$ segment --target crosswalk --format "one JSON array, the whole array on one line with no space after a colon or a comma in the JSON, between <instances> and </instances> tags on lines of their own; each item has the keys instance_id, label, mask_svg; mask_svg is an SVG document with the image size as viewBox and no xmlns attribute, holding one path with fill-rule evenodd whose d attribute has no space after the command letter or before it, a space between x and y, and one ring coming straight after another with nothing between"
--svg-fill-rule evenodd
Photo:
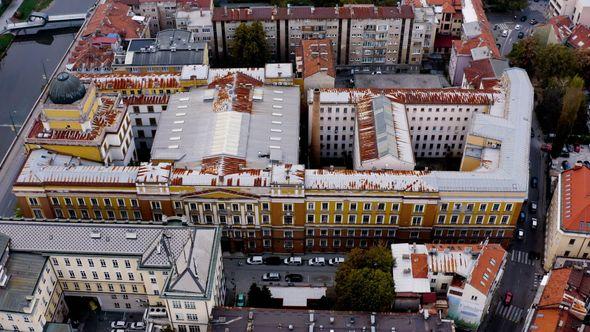
<instances>
[{"instance_id":1,"label":"crosswalk","mask_svg":"<svg viewBox=\"0 0 590 332\"><path fill-rule=\"evenodd\" d=\"M533 265L533 260L529 258L529 253L527 252L520 251L516 250L512 250L510 255L511 257L511 261L520 263L524 264Z\"/></svg>"},{"instance_id":2,"label":"crosswalk","mask_svg":"<svg viewBox=\"0 0 590 332\"><path fill-rule=\"evenodd\" d=\"M513 305L507 306L502 303L498 303L497 308L496 306L495 314L496 316L500 316L506 319L515 323L518 323L521 319L523 315L524 309L517 307Z\"/></svg>"},{"instance_id":3,"label":"crosswalk","mask_svg":"<svg viewBox=\"0 0 590 332\"><path fill-rule=\"evenodd\" d=\"M508 24L506 23L500 23L498 24L497 25L499 30L504 30L509 29Z\"/></svg>"}]
</instances>

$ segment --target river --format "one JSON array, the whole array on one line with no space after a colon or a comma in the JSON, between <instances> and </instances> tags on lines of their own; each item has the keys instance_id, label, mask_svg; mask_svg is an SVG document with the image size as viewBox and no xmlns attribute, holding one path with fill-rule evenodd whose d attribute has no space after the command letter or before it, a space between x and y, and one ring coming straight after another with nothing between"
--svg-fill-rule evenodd
<instances>
[{"instance_id":1,"label":"river","mask_svg":"<svg viewBox=\"0 0 590 332\"><path fill-rule=\"evenodd\" d=\"M4 156L15 135L12 129L12 122L18 126L24 121L38 97L46 81L46 77L52 73L75 36L76 29L55 31L46 31L30 37L17 37L9 49L5 57L0 60L0 156ZM94 4L94 0L56 0L44 11L49 14L71 14L85 12Z\"/></svg>"}]
</instances>

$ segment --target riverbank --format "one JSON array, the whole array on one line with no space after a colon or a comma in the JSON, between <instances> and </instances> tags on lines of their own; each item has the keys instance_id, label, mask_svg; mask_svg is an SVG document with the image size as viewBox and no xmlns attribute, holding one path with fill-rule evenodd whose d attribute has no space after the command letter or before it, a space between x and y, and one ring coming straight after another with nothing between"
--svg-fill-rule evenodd
<instances>
[{"instance_id":1,"label":"riverbank","mask_svg":"<svg viewBox=\"0 0 590 332\"><path fill-rule=\"evenodd\" d=\"M28 18L32 11L41 11L46 8L51 4L53 0L24 0L17 10L15 14L15 18L20 20L24 20Z\"/></svg>"},{"instance_id":2,"label":"riverbank","mask_svg":"<svg viewBox=\"0 0 590 332\"><path fill-rule=\"evenodd\" d=\"M0 59L2 59L6 53L6 52L12 43L15 37L11 34L3 34L5 35L0 35Z\"/></svg>"}]
</instances>

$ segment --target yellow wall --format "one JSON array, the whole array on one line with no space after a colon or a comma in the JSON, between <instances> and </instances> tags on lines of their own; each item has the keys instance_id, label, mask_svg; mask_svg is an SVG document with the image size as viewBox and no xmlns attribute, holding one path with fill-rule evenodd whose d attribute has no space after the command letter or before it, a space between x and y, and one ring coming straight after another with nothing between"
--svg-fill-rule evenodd
<instances>
[{"instance_id":1,"label":"yellow wall","mask_svg":"<svg viewBox=\"0 0 590 332\"><path fill-rule=\"evenodd\" d=\"M464 155L461 162L460 171L465 172L472 171L477 168L481 166L481 159L476 158L467 156Z\"/></svg>"},{"instance_id":2,"label":"yellow wall","mask_svg":"<svg viewBox=\"0 0 590 332\"><path fill-rule=\"evenodd\" d=\"M68 145L48 144L44 144L40 145L36 144L29 144L31 143L25 145L29 151L42 148L45 149L64 154L79 157L83 159L94 161L101 162L103 161L101 157L100 150L100 146L72 146Z\"/></svg>"}]
</instances>

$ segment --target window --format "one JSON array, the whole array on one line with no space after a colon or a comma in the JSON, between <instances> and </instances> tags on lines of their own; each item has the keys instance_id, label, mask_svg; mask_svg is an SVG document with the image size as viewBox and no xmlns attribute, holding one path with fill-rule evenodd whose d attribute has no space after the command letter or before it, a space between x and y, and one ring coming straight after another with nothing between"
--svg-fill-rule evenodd
<instances>
[{"instance_id":1,"label":"window","mask_svg":"<svg viewBox=\"0 0 590 332\"><path fill-rule=\"evenodd\" d=\"M369 224L371 219L371 216L369 215L363 215L362 218L362 224Z\"/></svg>"},{"instance_id":2,"label":"window","mask_svg":"<svg viewBox=\"0 0 590 332\"><path fill-rule=\"evenodd\" d=\"M417 204L415 205L414 206L414 212L420 213L424 212L424 205L422 204Z\"/></svg>"},{"instance_id":3,"label":"window","mask_svg":"<svg viewBox=\"0 0 590 332\"><path fill-rule=\"evenodd\" d=\"M470 224L471 216L469 215L465 215L463 218L463 224Z\"/></svg>"},{"instance_id":4,"label":"window","mask_svg":"<svg viewBox=\"0 0 590 332\"><path fill-rule=\"evenodd\" d=\"M422 224L422 217L419 217L416 216L412 217L412 225L414 226L418 226Z\"/></svg>"},{"instance_id":5,"label":"window","mask_svg":"<svg viewBox=\"0 0 590 332\"><path fill-rule=\"evenodd\" d=\"M488 224L495 224L497 217L494 215L490 216L489 216L488 220Z\"/></svg>"},{"instance_id":6,"label":"window","mask_svg":"<svg viewBox=\"0 0 590 332\"><path fill-rule=\"evenodd\" d=\"M512 211L513 205L514 204L508 203L505 205L505 211Z\"/></svg>"},{"instance_id":7,"label":"window","mask_svg":"<svg viewBox=\"0 0 590 332\"><path fill-rule=\"evenodd\" d=\"M392 203L392 212L398 212L399 210L399 205L398 203L394 203L393 205Z\"/></svg>"},{"instance_id":8,"label":"window","mask_svg":"<svg viewBox=\"0 0 590 332\"><path fill-rule=\"evenodd\" d=\"M477 216L476 219L476 224L482 224L483 222L483 218L485 217L481 216Z\"/></svg>"},{"instance_id":9,"label":"window","mask_svg":"<svg viewBox=\"0 0 590 332\"><path fill-rule=\"evenodd\" d=\"M283 211L287 211L292 212L293 210L293 204L291 203L283 203Z\"/></svg>"},{"instance_id":10,"label":"window","mask_svg":"<svg viewBox=\"0 0 590 332\"><path fill-rule=\"evenodd\" d=\"M106 280L110 280L110 276L109 272L104 272L104 276Z\"/></svg>"},{"instance_id":11,"label":"window","mask_svg":"<svg viewBox=\"0 0 590 332\"><path fill-rule=\"evenodd\" d=\"M356 211L357 209L357 204L356 202L353 202L349 203L349 210L352 211Z\"/></svg>"},{"instance_id":12,"label":"window","mask_svg":"<svg viewBox=\"0 0 590 332\"><path fill-rule=\"evenodd\" d=\"M442 203L440 207L440 211L444 212L448 210L448 204L446 203Z\"/></svg>"},{"instance_id":13,"label":"window","mask_svg":"<svg viewBox=\"0 0 590 332\"><path fill-rule=\"evenodd\" d=\"M179 309L180 307L181 309L181 301L177 300L173 300L172 303L173 308Z\"/></svg>"},{"instance_id":14,"label":"window","mask_svg":"<svg viewBox=\"0 0 590 332\"><path fill-rule=\"evenodd\" d=\"M565 257L569 257L570 253L570 251L565 251L564 254Z\"/></svg>"},{"instance_id":15,"label":"window","mask_svg":"<svg viewBox=\"0 0 590 332\"><path fill-rule=\"evenodd\" d=\"M356 222L356 215L352 215L352 214L348 216L348 223L351 224L355 224Z\"/></svg>"},{"instance_id":16,"label":"window","mask_svg":"<svg viewBox=\"0 0 590 332\"><path fill-rule=\"evenodd\" d=\"M315 210L315 203L310 202L308 203L307 204L307 209L310 210Z\"/></svg>"},{"instance_id":17,"label":"window","mask_svg":"<svg viewBox=\"0 0 590 332\"><path fill-rule=\"evenodd\" d=\"M480 204L479 207L479 211L481 211L482 212L487 210L487 204Z\"/></svg>"},{"instance_id":18,"label":"window","mask_svg":"<svg viewBox=\"0 0 590 332\"><path fill-rule=\"evenodd\" d=\"M504 215L503 217L502 215L501 224L508 224L509 222L509 220L510 216L506 215Z\"/></svg>"},{"instance_id":19,"label":"window","mask_svg":"<svg viewBox=\"0 0 590 332\"><path fill-rule=\"evenodd\" d=\"M118 261L116 260L112 260L112 264L114 268L118 268L119 266Z\"/></svg>"},{"instance_id":20,"label":"window","mask_svg":"<svg viewBox=\"0 0 590 332\"><path fill-rule=\"evenodd\" d=\"M326 202L322 202L321 205L321 209L325 211L329 209L329 203Z\"/></svg>"},{"instance_id":21,"label":"window","mask_svg":"<svg viewBox=\"0 0 590 332\"><path fill-rule=\"evenodd\" d=\"M438 217L437 224L444 224L445 222L445 220L446 216L444 215L439 215Z\"/></svg>"},{"instance_id":22,"label":"window","mask_svg":"<svg viewBox=\"0 0 590 332\"><path fill-rule=\"evenodd\" d=\"M450 224L457 224L458 220L458 215L452 215L450 220Z\"/></svg>"},{"instance_id":23,"label":"window","mask_svg":"<svg viewBox=\"0 0 590 332\"><path fill-rule=\"evenodd\" d=\"M342 215L338 214L339 215L334 215L334 223L338 224L342 223L342 219L343 219Z\"/></svg>"},{"instance_id":24,"label":"window","mask_svg":"<svg viewBox=\"0 0 590 332\"><path fill-rule=\"evenodd\" d=\"M574 239L570 239L568 244L570 245L574 245L576 240Z\"/></svg>"}]
</instances>

